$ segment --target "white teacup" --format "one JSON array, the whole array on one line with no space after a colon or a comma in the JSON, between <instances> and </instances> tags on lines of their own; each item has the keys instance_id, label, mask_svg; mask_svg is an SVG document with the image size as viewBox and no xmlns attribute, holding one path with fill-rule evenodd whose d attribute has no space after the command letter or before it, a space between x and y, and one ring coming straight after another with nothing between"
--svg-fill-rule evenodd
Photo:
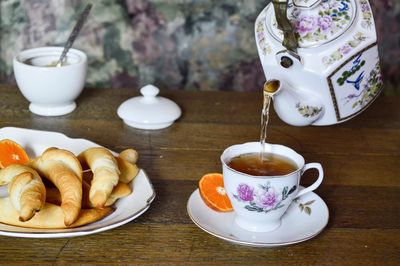
<instances>
[{"instance_id":1,"label":"white teacup","mask_svg":"<svg viewBox=\"0 0 400 266\"><path fill-rule=\"evenodd\" d=\"M54 116L63 115L72 112L76 107L75 101L84 88L87 68L87 57L85 53L76 49L70 49L67 54L65 64L59 68L54 66L61 54L63 49L62 47L42 47L22 51L14 57L13 62L14 75L18 86L21 92L26 99L30 101L29 110L36 114L46 116Z\"/></svg>"},{"instance_id":2,"label":"white teacup","mask_svg":"<svg viewBox=\"0 0 400 266\"><path fill-rule=\"evenodd\" d=\"M314 190L320 185L323 179L323 169L319 163L311 163L305 164L304 158L293 150L285 146L273 144L265 144L265 151L269 153L281 155L292 160L297 166L297 170L285 175L277 176L255 176L236 171L228 166L231 159L239 155L251 153L258 153L262 150L260 142L250 142L242 144L230 146L222 153L221 157L225 190L232 204L235 214L235 222L242 228L249 231L260 232L266 232L274 230L280 226L282 217L294 199L298 197ZM299 190L299 185L302 174L310 168L318 169L319 175L316 181L309 187Z\"/></svg>"}]
</instances>

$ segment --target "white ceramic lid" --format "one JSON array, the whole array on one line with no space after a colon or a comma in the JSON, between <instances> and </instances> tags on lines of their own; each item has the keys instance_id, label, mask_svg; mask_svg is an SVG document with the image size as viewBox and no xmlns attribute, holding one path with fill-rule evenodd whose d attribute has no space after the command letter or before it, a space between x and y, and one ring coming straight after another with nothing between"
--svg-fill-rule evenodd
<instances>
[{"instance_id":1,"label":"white ceramic lid","mask_svg":"<svg viewBox=\"0 0 400 266\"><path fill-rule=\"evenodd\" d=\"M309 48L319 46L331 42L346 32L352 24L356 16L356 6L354 0L294 0L289 2L287 13L287 15L293 26L298 38L298 45L302 48ZM265 21L268 31L274 38L280 42L283 40L283 32L278 28L272 3L271 2Z\"/></svg>"},{"instance_id":2,"label":"white ceramic lid","mask_svg":"<svg viewBox=\"0 0 400 266\"><path fill-rule=\"evenodd\" d=\"M152 130L165 128L171 125L175 120L179 118L181 114L181 110L177 104L169 99L163 97L157 96L159 92L158 88L152 85L145 85L140 91L142 95L127 100L120 105L117 111L118 116L129 126L142 129L148 129Z\"/></svg>"}]
</instances>

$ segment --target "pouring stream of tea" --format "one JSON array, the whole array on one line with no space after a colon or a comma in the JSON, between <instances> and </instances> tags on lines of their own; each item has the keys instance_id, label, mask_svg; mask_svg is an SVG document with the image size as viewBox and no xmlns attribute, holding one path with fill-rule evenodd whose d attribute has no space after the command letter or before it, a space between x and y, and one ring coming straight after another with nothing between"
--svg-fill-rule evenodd
<instances>
[{"instance_id":1,"label":"pouring stream of tea","mask_svg":"<svg viewBox=\"0 0 400 266\"><path fill-rule=\"evenodd\" d=\"M270 104L273 96L278 90L280 86L280 82L277 80L273 80L265 82L263 90L263 107L261 117L261 132L260 137L261 149L260 156L262 161L267 160L265 148L266 139L267 135L267 130L269 118L269 114Z\"/></svg>"}]
</instances>

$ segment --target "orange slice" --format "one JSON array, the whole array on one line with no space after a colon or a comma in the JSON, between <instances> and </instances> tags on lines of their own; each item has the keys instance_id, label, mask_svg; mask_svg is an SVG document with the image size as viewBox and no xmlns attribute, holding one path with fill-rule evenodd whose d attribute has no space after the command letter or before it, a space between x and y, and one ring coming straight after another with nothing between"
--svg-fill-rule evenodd
<instances>
[{"instance_id":1,"label":"orange slice","mask_svg":"<svg viewBox=\"0 0 400 266\"><path fill-rule=\"evenodd\" d=\"M24 148L17 143L9 139L4 139L0 141L0 168L4 168L12 164L25 164L29 162L29 158Z\"/></svg>"},{"instance_id":2,"label":"orange slice","mask_svg":"<svg viewBox=\"0 0 400 266\"><path fill-rule=\"evenodd\" d=\"M210 173L205 175L200 179L199 184L199 189L201 197L207 206L214 210L224 212L228 212L233 210L232 205L228 197L224 188L223 176L219 173Z\"/></svg>"}]
</instances>

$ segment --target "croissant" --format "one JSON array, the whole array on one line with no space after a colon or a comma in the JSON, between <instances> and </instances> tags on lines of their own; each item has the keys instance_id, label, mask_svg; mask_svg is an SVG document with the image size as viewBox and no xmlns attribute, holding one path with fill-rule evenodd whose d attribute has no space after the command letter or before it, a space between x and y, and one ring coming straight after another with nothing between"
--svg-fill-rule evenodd
<instances>
[{"instance_id":1,"label":"croissant","mask_svg":"<svg viewBox=\"0 0 400 266\"><path fill-rule=\"evenodd\" d=\"M119 157L131 163L132 164L136 164L137 161L139 156L137 151L133 149L129 148L131 149L126 149L120 152Z\"/></svg>"},{"instance_id":2,"label":"croissant","mask_svg":"<svg viewBox=\"0 0 400 266\"><path fill-rule=\"evenodd\" d=\"M93 147L95 148L90 148L81 153L78 157L82 164L87 164L93 172L93 178L91 182L91 186L89 194L89 198L92 205L96 207L101 207L105 206L105 204L113 189L118 183L120 171L116 160L109 150L105 148L101 147Z\"/></svg>"},{"instance_id":3,"label":"croissant","mask_svg":"<svg viewBox=\"0 0 400 266\"><path fill-rule=\"evenodd\" d=\"M17 164L12 164L0 171L0 184L8 184L8 191L12 205L19 214L19 220L24 222L32 218L44 205L46 197L46 190L41 178L37 172L28 166Z\"/></svg>"},{"instance_id":4,"label":"croissant","mask_svg":"<svg viewBox=\"0 0 400 266\"><path fill-rule=\"evenodd\" d=\"M40 157L43 161L48 161L53 160L62 162L80 179L78 180L82 180L82 167L77 157L71 152L67 150L53 147L50 147L44 151Z\"/></svg>"},{"instance_id":5,"label":"croissant","mask_svg":"<svg viewBox=\"0 0 400 266\"><path fill-rule=\"evenodd\" d=\"M22 222L18 220L18 213L13 207L9 198L7 197L5 198L0 198L0 222L6 224L24 227L32 228L49 229L70 228L77 227L91 223L99 220L110 214L114 210L110 207L107 207L99 209L81 209L78 217L73 223L68 226L65 225L64 220L64 210L59 206L50 203L46 203L40 212L36 213L34 217L28 221Z\"/></svg>"},{"instance_id":6,"label":"croissant","mask_svg":"<svg viewBox=\"0 0 400 266\"><path fill-rule=\"evenodd\" d=\"M71 226L77 219L81 208L82 196L82 168L78 160L73 153L66 150L54 148L49 148L39 157L31 161L31 166L37 170L40 174L50 180L59 190L61 194L62 203L60 204L64 214L64 224L67 226Z\"/></svg>"},{"instance_id":7,"label":"croissant","mask_svg":"<svg viewBox=\"0 0 400 266\"><path fill-rule=\"evenodd\" d=\"M105 206L110 206L116 202L117 200L121 198L129 195L133 192L132 191L131 187L127 184L119 182L114 188L110 196L107 200L105 204Z\"/></svg>"},{"instance_id":8,"label":"croissant","mask_svg":"<svg viewBox=\"0 0 400 266\"><path fill-rule=\"evenodd\" d=\"M131 182L137 175L138 174L140 169L139 168L136 164L132 164L129 160L124 159L120 156L117 157L115 157L115 158L117 162L118 168L120 172L119 177L119 182L121 182L127 184ZM91 183L93 179L93 173L92 173L89 168L89 171L84 170L83 174L83 178L86 182Z\"/></svg>"},{"instance_id":9,"label":"croissant","mask_svg":"<svg viewBox=\"0 0 400 266\"><path fill-rule=\"evenodd\" d=\"M119 170L120 170L119 181L123 183L127 184L133 180L137 175L139 171L139 169L137 165L135 164L133 164L125 159L124 159L119 156L120 157L116 157L117 162Z\"/></svg>"},{"instance_id":10,"label":"croissant","mask_svg":"<svg viewBox=\"0 0 400 266\"><path fill-rule=\"evenodd\" d=\"M119 199L123 197L127 196L132 193L132 191L131 187L127 184L119 182L113 189L112 193L110 195L105 204L105 206L110 206L116 202ZM57 188L47 188L46 201L46 202L51 203L56 205L60 205L61 203L61 197L60 193ZM82 186L83 184L83 189L82 208L91 208L93 207L90 202L89 199L89 195L90 185L85 182L87 181L83 181Z\"/></svg>"}]
</instances>

